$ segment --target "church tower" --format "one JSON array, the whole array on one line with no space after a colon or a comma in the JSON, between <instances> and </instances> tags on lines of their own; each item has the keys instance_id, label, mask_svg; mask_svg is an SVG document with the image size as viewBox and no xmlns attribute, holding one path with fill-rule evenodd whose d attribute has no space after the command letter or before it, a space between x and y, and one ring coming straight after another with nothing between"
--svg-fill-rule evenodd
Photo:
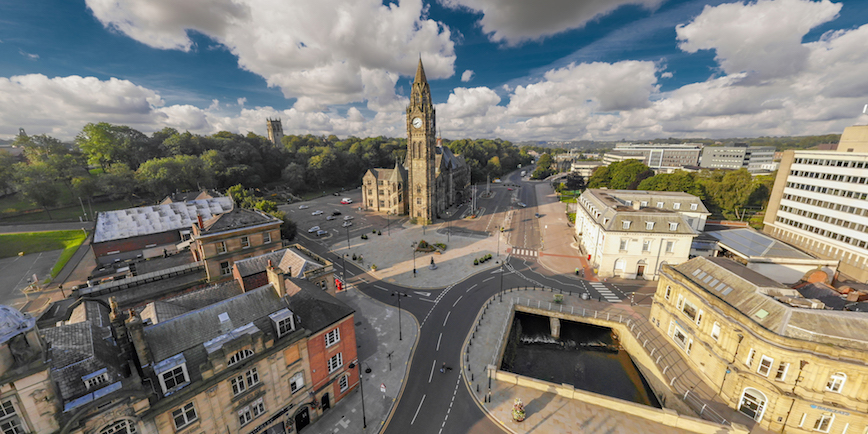
<instances>
[{"instance_id":1,"label":"church tower","mask_svg":"<svg viewBox=\"0 0 868 434\"><path fill-rule=\"evenodd\" d=\"M267 118L267 132L268 140L278 146L282 146L281 140L283 136L282 124L280 119L273 119Z\"/></svg>"},{"instance_id":2,"label":"church tower","mask_svg":"<svg viewBox=\"0 0 868 434\"><path fill-rule=\"evenodd\" d=\"M409 205L410 217L415 219L418 224L428 224L433 222L435 217L435 133L436 129L434 108L432 103L429 85L425 76L424 69L420 58L410 96L410 103L407 109L407 127L408 131L407 150L407 165L409 176Z\"/></svg>"}]
</instances>

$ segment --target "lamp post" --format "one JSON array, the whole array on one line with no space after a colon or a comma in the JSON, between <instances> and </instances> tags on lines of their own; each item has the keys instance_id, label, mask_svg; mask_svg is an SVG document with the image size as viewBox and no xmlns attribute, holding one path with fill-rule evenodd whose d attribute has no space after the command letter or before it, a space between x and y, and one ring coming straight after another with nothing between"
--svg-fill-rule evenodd
<instances>
[{"instance_id":1,"label":"lamp post","mask_svg":"<svg viewBox=\"0 0 868 434\"><path fill-rule=\"evenodd\" d=\"M417 271L416 270L415 257L416 251L415 244L413 247L413 278L417 277L416 276Z\"/></svg>"},{"instance_id":2,"label":"lamp post","mask_svg":"<svg viewBox=\"0 0 868 434\"><path fill-rule=\"evenodd\" d=\"M347 280L346 276L346 272L345 257L348 255L346 254L342 254L341 259L342 257L342 264L343 276L344 282L343 280L343 285L346 285Z\"/></svg>"},{"instance_id":3,"label":"lamp post","mask_svg":"<svg viewBox=\"0 0 868 434\"><path fill-rule=\"evenodd\" d=\"M347 237L348 251L351 247L350 243L349 230L349 226L345 226Z\"/></svg>"},{"instance_id":4,"label":"lamp post","mask_svg":"<svg viewBox=\"0 0 868 434\"><path fill-rule=\"evenodd\" d=\"M391 212L387 212L387 231L389 237L390 235L390 216Z\"/></svg>"},{"instance_id":5,"label":"lamp post","mask_svg":"<svg viewBox=\"0 0 868 434\"><path fill-rule=\"evenodd\" d=\"M349 368L352 369L357 366L358 366L359 377L359 381L361 397L362 404L363 422L363 428L366 428L366 419L364 401L363 384L361 367L361 363L359 361L358 365L354 362L349 365ZM358 362L358 360L355 361Z\"/></svg>"},{"instance_id":6,"label":"lamp post","mask_svg":"<svg viewBox=\"0 0 868 434\"><path fill-rule=\"evenodd\" d=\"M503 288L503 276L504 272L503 261L501 261L501 265L500 282L500 293L499 291L500 297L500 302L502 302Z\"/></svg>"},{"instance_id":7,"label":"lamp post","mask_svg":"<svg viewBox=\"0 0 868 434\"><path fill-rule=\"evenodd\" d=\"M391 294L391 296L396 297L397 297L397 303L399 311L399 341L402 340L401 319L401 303L400 301L402 297L407 297L407 294L404 294L396 291Z\"/></svg>"}]
</instances>

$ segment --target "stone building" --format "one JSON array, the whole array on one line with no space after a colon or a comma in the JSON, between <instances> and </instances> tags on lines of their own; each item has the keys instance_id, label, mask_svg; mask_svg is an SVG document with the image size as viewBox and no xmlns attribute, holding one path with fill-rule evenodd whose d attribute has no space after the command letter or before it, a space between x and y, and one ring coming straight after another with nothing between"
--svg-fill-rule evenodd
<instances>
[{"instance_id":1,"label":"stone building","mask_svg":"<svg viewBox=\"0 0 868 434\"><path fill-rule=\"evenodd\" d=\"M191 250L196 261L204 261L208 279L212 281L231 276L234 261L264 254L281 246L280 230L281 220L261 212L242 208L235 208L230 211L205 220L200 217L196 223L192 225L192 241Z\"/></svg>"},{"instance_id":2,"label":"stone building","mask_svg":"<svg viewBox=\"0 0 868 434\"><path fill-rule=\"evenodd\" d=\"M697 257L678 266L664 265L661 271L651 310L651 321L672 339L681 354L729 406L756 420L760 426L775 432L865 433L868 428L868 340L864 335L868 325L868 313L840 310L849 303L843 302L834 310L818 299L805 297L800 293L729 259Z\"/></svg>"},{"instance_id":3,"label":"stone building","mask_svg":"<svg viewBox=\"0 0 868 434\"><path fill-rule=\"evenodd\" d=\"M335 276L333 263L298 244L293 244L288 248L241 260L235 261L233 269L235 280L241 282L244 290L256 288L268 283L266 270L270 262L285 272L287 276L310 281L328 293L334 295L336 291Z\"/></svg>"},{"instance_id":4,"label":"stone building","mask_svg":"<svg viewBox=\"0 0 868 434\"><path fill-rule=\"evenodd\" d=\"M409 105L407 109L407 156L403 164L397 162L394 168L371 169L364 175L362 189L364 206L370 210L410 216L411 220L421 224L433 222L445 209L469 199L470 171L463 157L454 154L436 138L436 119L428 82L420 59L411 92Z\"/></svg>"},{"instance_id":5,"label":"stone building","mask_svg":"<svg viewBox=\"0 0 868 434\"><path fill-rule=\"evenodd\" d=\"M282 127L282 123L280 119L275 119L267 118L267 136L268 140L278 146L282 146L282 139L284 135Z\"/></svg>"}]
</instances>

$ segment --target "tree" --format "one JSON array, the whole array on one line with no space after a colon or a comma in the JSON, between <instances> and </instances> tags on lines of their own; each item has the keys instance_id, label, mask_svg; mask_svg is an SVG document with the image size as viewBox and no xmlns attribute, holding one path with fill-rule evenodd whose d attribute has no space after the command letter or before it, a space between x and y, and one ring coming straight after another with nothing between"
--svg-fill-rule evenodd
<instances>
[{"instance_id":1,"label":"tree","mask_svg":"<svg viewBox=\"0 0 868 434\"><path fill-rule=\"evenodd\" d=\"M98 179L101 190L109 195L113 200L122 199L129 200L133 194L138 185L135 172L130 169L125 163L115 163L108 167L106 171Z\"/></svg>"},{"instance_id":2,"label":"tree","mask_svg":"<svg viewBox=\"0 0 868 434\"><path fill-rule=\"evenodd\" d=\"M606 187L612 189L636 189L641 181L654 175L653 171L639 160L630 159L612 163L607 166L602 166L596 169L592 175L588 183L588 188L599 188Z\"/></svg>"},{"instance_id":3,"label":"tree","mask_svg":"<svg viewBox=\"0 0 868 434\"><path fill-rule=\"evenodd\" d=\"M305 168L301 165L297 163L291 163L282 171L281 178L295 193L306 191L307 187L305 181Z\"/></svg>"},{"instance_id":4,"label":"tree","mask_svg":"<svg viewBox=\"0 0 868 434\"><path fill-rule=\"evenodd\" d=\"M70 149L59 140L48 135L42 134L43 135L26 136L17 135L13 142L13 146L22 147L25 158L32 163L43 161L50 156L66 155L70 153Z\"/></svg>"},{"instance_id":5,"label":"tree","mask_svg":"<svg viewBox=\"0 0 868 434\"><path fill-rule=\"evenodd\" d=\"M0 196L4 195L13 187L14 174L14 170L13 166L14 162L14 157L8 152L4 150L0 150Z\"/></svg>"},{"instance_id":6,"label":"tree","mask_svg":"<svg viewBox=\"0 0 868 434\"><path fill-rule=\"evenodd\" d=\"M19 163L15 165L15 186L24 196L45 210L50 220L52 219L49 208L58 204L60 199L61 187L59 183L49 167L46 163L38 162L40 163L29 164Z\"/></svg>"},{"instance_id":7,"label":"tree","mask_svg":"<svg viewBox=\"0 0 868 434\"><path fill-rule=\"evenodd\" d=\"M75 142L88 158L88 162L93 165L98 165L105 170L107 165L120 159L123 150L111 132L112 125L104 122L95 124L89 122L76 137Z\"/></svg>"},{"instance_id":8,"label":"tree","mask_svg":"<svg viewBox=\"0 0 868 434\"><path fill-rule=\"evenodd\" d=\"M578 190L583 190L586 186L584 177L580 174L576 172L571 172L565 177L564 184L567 190L575 191Z\"/></svg>"},{"instance_id":9,"label":"tree","mask_svg":"<svg viewBox=\"0 0 868 434\"><path fill-rule=\"evenodd\" d=\"M140 166L136 172L137 179L143 184L145 188L155 196L162 197L175 190L191 190L209 187L213 185L213 174L208 171L203 161L195 156L182 155L171 157L157 158L149 160Z\"/></svg>"}]
</instances>

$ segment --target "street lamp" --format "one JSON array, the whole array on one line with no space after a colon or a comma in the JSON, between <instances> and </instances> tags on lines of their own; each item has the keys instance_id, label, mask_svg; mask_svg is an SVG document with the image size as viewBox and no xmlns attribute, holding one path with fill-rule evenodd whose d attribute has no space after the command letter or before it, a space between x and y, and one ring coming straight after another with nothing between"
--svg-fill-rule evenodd
<instances>
[{"instance_id":1,"label":"street lamp","mask_svg":"<svg viewBox=\"0 0 868 434\"><path fill-rule=\"evenodd\" d=\"M415 278L417 273L416 268L415 258L416 250L415 244L413 247L413 278Z\"/></svg>"},{"instance_id":2,"label":"street lamp","mask_svg":"<svg viewBox=\"0 0 868 434\"><path fill-rule=\"evenodd\" d=\"M503 288L503 276L504 272L503 261L501 261L500 289L500 302L502 302Z\"/></svg>"},{"instance_id":3,"label":"street lamp","mask_svg":"<svg viewBox=\"0 0 868 434\"><path fill-rule=\"evenodd\" d=\"M345 226L346 231L347 235L348 251L351 247L350 243L349 230L349 226Z\"/></svg>"},{"instance_id":4,"label":"street lamp","mask_svg":"<svg viewBox=\"0 0 868 434\"><path fill-rule=\"evenodd\" d=\"M397 303L399 311L399 341L402 340L401 319L401 303L400 301L402 297L407 297L408 295L396 291L391 294L391 296L396 297L397 297Z\"/></svg>"},{"instance_id":5,"label":"street lamp","mask_svg":"<svg viewBox=\"0 0 868 434\"><path fill-rule=\"evenodd\" d=\"M366 428L366 419L364 401L363 384L361 368L361 363L356 364L357 360L349 365L350 370L357 366L359 371L359 381L361 397L362 404L363 420L363 428Z\"/></svg>"},{"instance_id":6,"label":"street lamp","mask_svg":"<svg viewBox=\"0 0 868 434\"><path fill-rule=\"evenodd\" d=\"M345 256L346 258L347 254L342 254L342 263L343 277L344 281L343 284L345 286L347 282L346 273L347 275L345 261Z\"/></svg>"}]
</instances>

